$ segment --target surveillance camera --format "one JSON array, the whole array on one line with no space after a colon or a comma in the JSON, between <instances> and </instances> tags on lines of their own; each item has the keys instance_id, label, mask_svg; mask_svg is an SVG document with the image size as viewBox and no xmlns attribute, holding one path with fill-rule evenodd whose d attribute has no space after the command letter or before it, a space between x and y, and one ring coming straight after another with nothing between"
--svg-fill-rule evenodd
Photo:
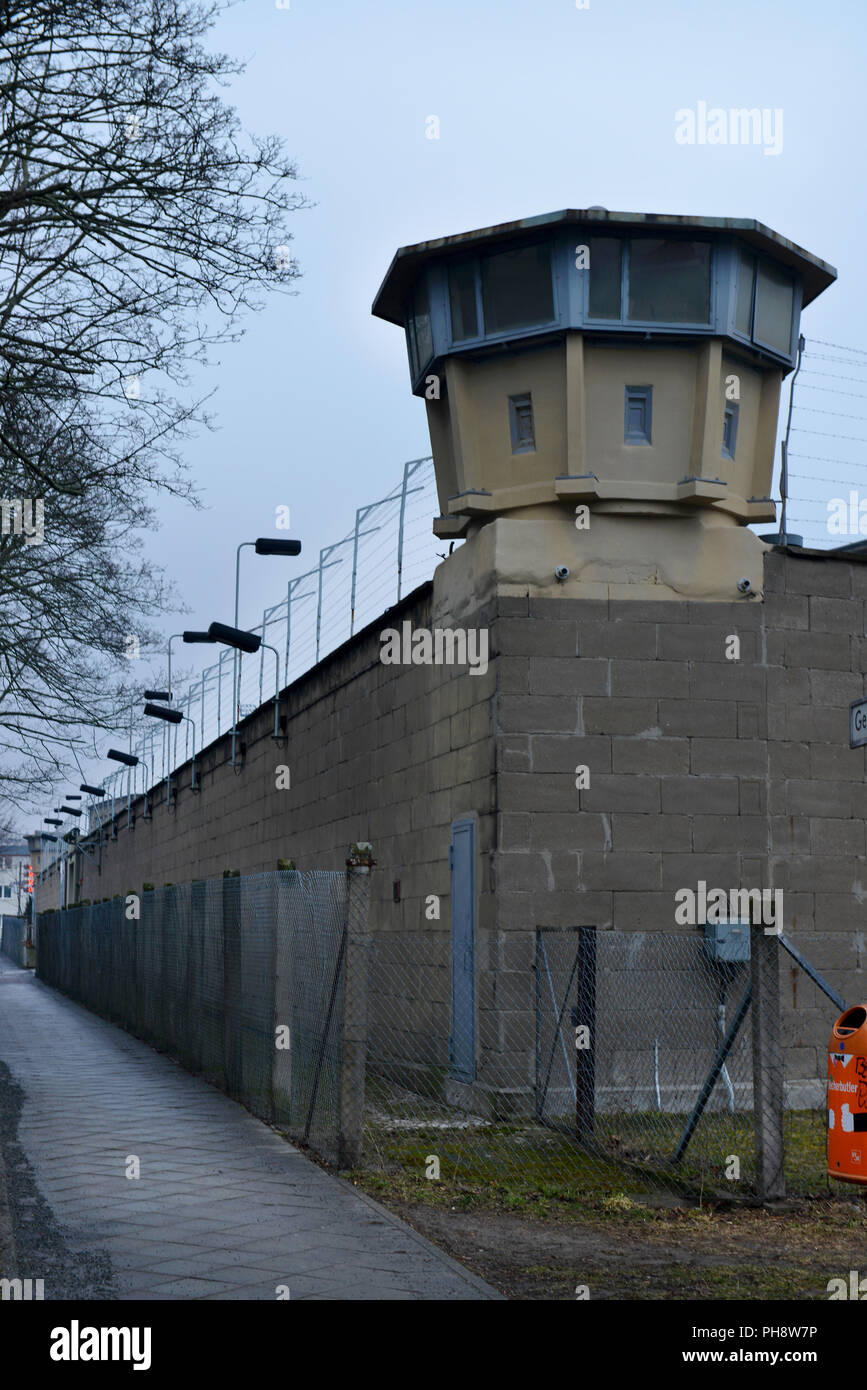
<instances>
[{"instance_id":1,"label":"surveillance camera","mask_svg":"<svg viewBox=\"0 0 867 1390\"><path fill-rule=\"evenodd\" d=\"M737 587L739 592L745 595L750 594L752 590L751 582L749 578L743 577L738 580Z\"/></svg>"},{"instance_id":2,"label":"surveillance camera","mask_svg":"<svg viewBox=\"0 0 867 1390\"><path fill-rule=\"evenodd\" d=\"M569 568L564 565L558 565L555 569L555 577L558 582L563 582L569 577Z\"/></svg>"}]
</instances>

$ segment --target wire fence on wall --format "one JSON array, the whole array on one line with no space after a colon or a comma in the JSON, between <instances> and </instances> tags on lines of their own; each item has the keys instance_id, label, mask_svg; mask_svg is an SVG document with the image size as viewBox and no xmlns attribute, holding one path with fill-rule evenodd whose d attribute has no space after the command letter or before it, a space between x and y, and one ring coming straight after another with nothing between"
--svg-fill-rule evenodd
<instances>
[{"instance_id":1,"label":"wire fence on wall","mask_svg":"<svg viewBox=\"0 0 867 1390\"><path fill-rule=\"evenodd\" d=\"M316 564L300 574L292 573L283 595L263 612L261 622L247 629L263 639L258 654L240 656L238 718L243 719L432 575L444 546L432 533L431 520L439 511L433 460L428 456L406 462L400 480L384 498L358 507L354 526L342 539L321 549ZM121 767L100 779L107 795L101 801L91 798L79 823L82 833L96 830L132 800L168 776L233 726L234 651L226 646L214 646L215 661L185 686L172 680L172 705L185 716L181 724L173 725L142 718L142 700L129 712L129 732L120 738L120 748L140 759L134 768ZM61 839L54 846L46 845L45 868L63 851ZM183 647L175 641L171 659L177 663Z\"/></svg>"},{"instance_id":2,"label":"wire fence on wall","mask_svg":"<svg viewBox=\"0 0 867 1390\"><path fill-rule=\"evenodd\" d=\"M862 528L859 487L864 477L864 456L867 445L867 350L816 339L808 339L794 386L792 420L788 452L789 491L786 530L801 535L805 548L828 549L867 541L867 491ZM784 412L788 407L788 391L784 382Z\"/></svg>"}]
</instances>

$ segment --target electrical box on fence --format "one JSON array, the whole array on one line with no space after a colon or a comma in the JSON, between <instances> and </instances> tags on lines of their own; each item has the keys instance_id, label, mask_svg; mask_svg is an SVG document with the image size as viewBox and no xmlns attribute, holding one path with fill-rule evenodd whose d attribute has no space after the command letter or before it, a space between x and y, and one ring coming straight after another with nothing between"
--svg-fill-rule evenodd
<instances>
[{"instance_id":1,"label":"electrical box on fence","mask_svg":"<svg viewBox=\"0 0 867 1390\"><path fill-rule=\"evenodd\" d=\"M724 962L746 962L750 960L750 924L747 919L715 923L705 922L705 949L712 960Z\"/></svg>"},{"instance_id":2,"label":"electrical box on fence","mask_svg":"<svg viewBox=\"0 0 867 1390\"><path fill-rule=\"evenodd\" d=\"M827 1106L828 1110L828 1175L843 1181L867 1184L867 1006L859 1005L848 1009L838 1018L832 1029L829 1045Z\"/></svg>"}]
</instances>

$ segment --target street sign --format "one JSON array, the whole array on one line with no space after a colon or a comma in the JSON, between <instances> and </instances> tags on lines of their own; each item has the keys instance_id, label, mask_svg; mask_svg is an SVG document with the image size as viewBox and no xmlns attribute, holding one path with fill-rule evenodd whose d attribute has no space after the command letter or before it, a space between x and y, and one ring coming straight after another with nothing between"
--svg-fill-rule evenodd
<instances>
[{"instance_id":1,"label":"street sign","mask_svg":"<svg viewBox=\"0 0 867 1390\"><path fill-rule=\"evenodd\" d=\"M855 748L867 745L867 696L850 703L850 748Z\"/></svg>"}]
</instances>

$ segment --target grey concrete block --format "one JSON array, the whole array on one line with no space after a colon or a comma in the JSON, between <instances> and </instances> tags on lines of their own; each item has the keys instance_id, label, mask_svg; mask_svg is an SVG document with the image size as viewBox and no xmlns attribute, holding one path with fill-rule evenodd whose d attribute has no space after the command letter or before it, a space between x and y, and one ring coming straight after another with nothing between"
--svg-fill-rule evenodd
<instances>
[{"instance_id":1,"label":"grey concrete block","mask_svg":"<svg viewBox=\"0 0 867 1390\"><path fill-rule=\"evenodd\" d=\"M811 701L819 706L848 708L851 702L862 697L864 693L864 679L863 674L846 670L821 670L811 669L809 674Z\"/></svg>"},{"instance_id":2,"label":"grey concrete block","mask_svg":"<svg viewBox=\"0 0 867 1390\"><path fill-rule=\"evenodd\" d=\"M863 602L860 598L854 599L825 597L813 594L809 598L810 629L827 632L864 635L864 625Z\"/></svg>"},{"instance_id":3,"label":"grey concrete block","mask_svg":"<svg viewBox=\"0 0 867 1390\"><path fill-rule=\"evenodd\" d=\"M531 757L531 743L529 735L501 735L498 740L499 764L501 770L517 772L530 772L532 768Z\"/></svg>"},{"instance_id":4,"label":"grey concrete block","mask_svg":"<svg viewBox=\"0 0 867 1390\"><path fill-rule=\"evenodd\" d=\"M694 663L691 667L689 693L692 698L703 700L730 700L755 703L765 702L765 669L742 662L727 661L718 663Z\"/></svg>"},{"instance_id":5,"label":"grey concrete block","mask_svg":"<svg viewBox=\"0 0 867 1390\"><path fill-rule=\"evenodd\" d=\"M657 700L640 697L610 697L604 698L584 697L582 704L583 725L586 734L635 735L657 728Z\"/></svg>"},{"instance_id":6,"label":"grey concrete block","mask_svg":"<svg viewBox=\"0 0 867 1390\"><path fill-rule=\"evenodd\" d=\"M821 817L846 819L852 814L852 790L850 784L818 779L792 778L785 785L785 812L790 815L803 815L814 818Z\"/></svg>"},{"instance_id":7,"label":"grey concrete block","mask_svg":"<svg viewBox=\"0 0 867 1390\"><path fill-rule=\"evenodd\" d=\"M807 595L766 593L764 600L764 614L767 627L773 630L789 629L804 630L810 627L809 602Z\"/></svg>"},{"instance_id":8,"label":"grey concrete block","mask_svg":"<svg viewBox=\"0 0 867 1390\"><path fill-rule=\"evenodd\" d=\"M624 773L642 774L647 773L659 775L687 773L689 769L690 745L687 739L659 738L633 738L617 737L612 740L612 770L615 774Z\"/></svg>"},{"instance_id":9,"label":"grey concrete block","mask_svg":"<svg viewBox=\"0 0 867 1390\"><path fill-rule=\"evenodd\" d=\"M551 696L607 695L609 691L609 662L602 658L581 658L574 656L569 658L530 657L529 685L531 694L541 694Z\"/></svg>"},{"instance_id":10,"label":"grey concrete block","mask_svg":"<svg viewBox=\"0 0 867 1390\"><path fill-rule=\"evenodd\" d=\"M581 883L588 890L654 891L660 889L660 867L661 857L659 853L626 853L614 852L598 854L592 851L585 851L582 856Z\"/></svg>"},{"instance_id":11,"label":"grey concrete block","mask_svg":"<svg viewBox=\"0 0 867 1390\"><path fill-rule=\"evenodd\" d=\"M554 774L523 774L502 772L498 780L498 804L502 811L557 812L569 812L577 808L579 794L574 785L574 776L567 773L561 776ZM581 794L586 797L588 792Z\"/></svg>"},{"instance_id":12,"label":"grey concrete block","mask_svg":"<svg viewBox=\"0 0 867 1390\"><path fill-rule=\"evenodd\" d=\"M718 700L672 699L660 699L658 709L659 726L663 734L688 737L733 738L737 731L737 706L734 702L726 703Z\"/></svg>"},{"instance_id":13,"label":"grey concrete block","mask_svg":"<svg viewBox=\"0 0 867 1390\"><path fill-rule=\"evenodd\" d=\"M651 696L677 698L683 698L689 692L689 667L686 661L636 661L622 660L612 664L611 681L611 695L634 698Z\"/></svg>"},{"instance_id":14,"label":"grey concrete block","mask_svg":"<svg viewBox=\"0 0 867 1390\"><path fill-rule=\"evenodd\" d=\"M645 624L689 622L688 604L681 599L662 600L641 598L633 600L609 600L608 619L613 622L625 621Z\"/></svg>"},{"instance_id":15,"label":"grey concrete block","mask_svg":"<svg viewBox=\"0 0 867 1390\"><path fill-rule=\"evenodd\" d=\"M624 620L612 622L580 623L578 631L578 643L580 655L587 658L600 657L615 659L652 660L657 657L657 629L654 624Z\"/></svg>"},{"instance_id":16,"label":"grey concrete block","mask_svg":"<svg viewBox=\"0 0 867 1390\"><path fill-rule=\"evenodd\" d=\"M724 621L717 625L708 623L698 624L692 622L686 625L659 625L659 657L665 661L693 661L716 662L726 659L727 642L731 635L739 636L742 659L755 661L758 655L757 634L738 628L734 614L726 612Z\"/></svg>"},{"instance_id":17,"label":"grey concrete block","mask_svg":"<svg viewBox=\"0 0 867 1390\"><path fill-rule=\"evenodd\" d=\"M541 853L527 851L496 852L493 859L493 869L497 891L523 893L546 890L552 886L549 866Z\"/></svg>"},{"instance_id":18,"label":"grey concrete block","mask_svg":"<svg viewBox=\"0 0 867 1390\"><path fill-rule=\"evenodd\" d=\"M530 835L530 847L544 851L579 850L587 849L600 851L611 846L610 832L599 812L577 811L534 813L531 818Z\"/></svg>"},{"instance_id":19,"label":"grey concrete block","mask_svg":"<svg viewBox=\"0 0 867 1390\"><path fill-rule=\"evenodd\" d=\"M611 817L612 839L615 852L634 852L649 851L688 852L692 847L692 820L686 815L638 815L627 812L615 812Z\"/></svg>"},{"instance_id":20,"label":"grey concrete block","mask_svg":"<svg viewBox=\"0 0 867 1390\"><path fill-rule=\"evenodd\" d=\"M697 854L705 854L717 851L739 851L747 849L762 849L765 844L768 831L767 820L764 816L732 815L728 816L696 815L692 820L692 849Z\"/></svg>"},{"instance_id":21,"label":"grey concrete block","mask_svg":"<svg viewBox=\"0 0 867 1390\"><path fill-rule=\"evenodd\" d=\"M831 857L840 857L863 856L865 852L865 826L862 820L836 819L828 818L811 818L811 837L814 854Z\"/></svg>"},{"instance_id":22,"label":"grey concrete block","mask_svg":"<svg viewBox=\"0 0 867 1390\"><path fill-rule=\"evenodd\" d=\"M846 634L818 632L812 630L806 633L790 632L785 634L785 664L791 667L817 668L847 672L850 670L850 658L849 639Z\"/></svg>"},{"instance_id":23,"label":"grey concrete block","mask_svg":"<svg viewBox=\"0 0 867 1390\"><path fill-rule=\"evenodd\" d=\"M660 796L660 785L665 786L666 782L660 783L660 779L650 776L605 775L592 778L592 787L581 793L582 807L588 811L598 811L606 813L623 810L639 813L657 812L661 809ZM676 778L671 781L689 780Z\"/></svg>"},{"instance_id":24,"label":"grey concrete block","mask_svg":"<svg viewBox=\"0 0 867 1390\"><path fill-rule=\"evenodd\" d=\"M664 778L661 782L661 807L663 814L714 814L737 814L739 809L738 780L732 777L701 777L680 776Z\"/></svg>"},{"instance_id":25,"label":"grey concrete block","mask_svg":"<svg viewBox=\"0 0 867 1390\"><path fill-rule=\"evenodd\" d=\"M589 767L591 779L594 773L611 772L611 739L606 736L534 734L529 737L533 772L573 772L577 766L583 765Z\"/></svg>"},{"instance_id":26,"label":"grey concrete block","mask_svg":"<svg viewBox=\"0 0 867 1390\"><path fill-rule=\"evenodd\" d=\"M577 626L574 620L570 621L532 616L527 618L510 617L502 619L497 625L497 651L503 655L520 656L567 657L574 656L577 651Z\"/></svg>"},{"instance_id":27,"label":"grey concrete block","mask_svg":"<svg viewBox=\"0 0 867 1390\"><path fill-rule=\"evenodd\" d=\"M497 732L504 734L528 733L579 733L579 714L577 697L560 697L503 695L497 698L496 717Z\"/></svg>"},{"instance_id":28,"label":"grey concrete block","mask_svg":"<svg viewBox=\"0 0 867 1390\"><path fill-rule=\"evenodd\" d=\"M850 564L842 558L825 560L806 557L799 558L789 555L787 559L786 593L849 598L851 593Z\"/></svg>"},{"instance_id":29,"label":"grey concrete block","mask_svg":"<svg viewBox=\"0 0 867 1390\"><path fill-rule=\"evenodd\" d=\"M767 743L762 739L706 739L696 738L691 740L691 758L690 771L699 776L707 774L740 775L753 778L766 775L767 769Z\"/></svg>"}]
</instances>

